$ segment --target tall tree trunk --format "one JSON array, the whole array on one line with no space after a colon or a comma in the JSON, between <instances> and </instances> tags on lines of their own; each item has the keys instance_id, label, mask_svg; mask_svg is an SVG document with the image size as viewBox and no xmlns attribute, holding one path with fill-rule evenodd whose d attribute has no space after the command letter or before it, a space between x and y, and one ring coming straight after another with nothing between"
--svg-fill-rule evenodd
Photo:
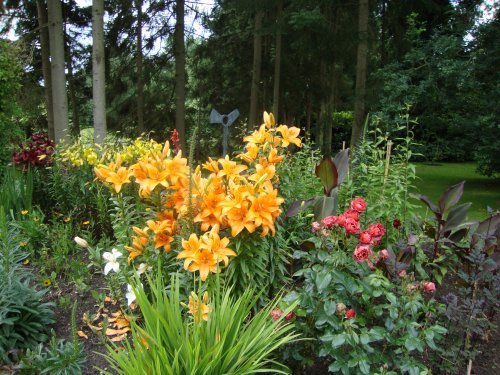
<instances>
[{"instance_id":1,"label":"tall tree trunk","mask_svg":"<svg viewBox=\"0 0 500 375\"><path fill-rule=\"evenodd\" d=\"M359 38L357 54L356 80L355 97L354 119L350 144L351 148L354 148L357 143L359 142L363 132L365 117L365 103L367 64L367 54L368 46L367 42L368 32L368 0L359 0L359 5L358 38Z\"/></svg>"},{"instance_id":2,"label":"tall tree trunk","mask_svg":"<svg viewBox=\"0 0 500 375\"><path fill-rule=\"evenodd\" d=\"M387 60L387 20L386 1L384 0L382 1L381 18L381 28L380 47L381 65L383 68L386 64Z\"/></svg>"},{"instance_id":3,"label":"tall tree trunk","mask_svg":"<svg viewBox=\"0 0 500 375\"><path fill-rule=\"evenodd\" d=\"M145 131L144 122L144 89L143 66L142 39L142 19L143 15L142 10L142 0L135 0L135 4L137 11L137 53L136 57L137 77L137 111L138 131L140 135Z\"/></svg>"},{"instance_id":4,"label":"tall tree trunk","mask_svg":"<svg viewBox=\"0 0 500 375\"><path fill-rule=\"evenodd\" d=\"M80 134L80 128L78 110L78 105L76 95L76 91L74 81L73 69L71 49L69 43L65 43L66 53L66 63L68 74L68 87L70 96L71 108L71 114L72 120L71 133L74 137L78 137ZM69 40L66 29L66 25L64 27L65 41Z\"/></svg>"},{"instance_id":5,"label":"tall tree trunk","mask_svg":"<svg viewBox=\"0 0 500 375\"><path fill-rule=\"evenodd\" d=\"M94 142L101 145L105 139L107 131L106 114L105 76L104 32L103 20L104 10L104 0L93 0L92 5L92 35L93 39L92 54L93 99L94 134Z\"/></svg>"},{"instance_id":6,"label":"tall tree trunk","mask_svg":"<svg viewBox=\"0 0 500 375\"><path fill-rule=\"evenodd\" d=\"M42 61L42 68L44 83L44 89L47 114L48 129L49 139L55 139L54 128L54 116L52 92L50 56L49 33L48 28L47 9L43 0L37 0L37 9L40 34L40 41Z\"/></svg>"},{"instance_id":7,"label":"tall tree trunk","mask_svg":"<svg viewBox=\"0 0 500 375\"><path fill-rule=\"evenodd\" d=\"M279 115L279 108L280 86L281 58L282 42L282 22L283 4L283 0L278 0L277 19L277 26L276 37L275 56L274 76L273 99L273 113L275 117L276 121L278 121Z\"/></svg>"},{"instance_id":8,"label":"tall tree trunk","mask_svg":"<svg viewBox=\"0 0 500 375\"><path fill-rule=\"evenodd\" d=\"M174 41L175 45L175 70L176 88L175 92L176 100L175 99L176 105L175 124L183 152L184 154L186 150L185 108L185 56L184 33L184 0L177 0L176 7L176 14L175 37Z\"/></svg>"},{"instance_id":9,"label":"tall tree trunk","mask_svg":"<svg viewBox=\"0 0 500 375\"><path fill-rule=\"evenodd\" d=\"M63 34L62 11L61 2L58 0L48 0L48 7L49 38L50 42L51 68L52 89L54 118L54 139L56 143L63 141L68 141L69 137L68 130L68 110L66 86L65 68L64 59L64 43Z\"/></svg>"},{"instance_id":10,"label":"tall tree trunk","mask_svg":"<svg viewBox=\"0 0 500 375\"><path fill-rule=\"evenodd\" d=\"M254 129L258 124L258 97L261 71L262 51L262 41L261 30L264 13L258 10L255 16L254 35L254 42L253 61L252 76L250 100L250 108L248 124L248 130Z\"/></svg>"}]
</instances>

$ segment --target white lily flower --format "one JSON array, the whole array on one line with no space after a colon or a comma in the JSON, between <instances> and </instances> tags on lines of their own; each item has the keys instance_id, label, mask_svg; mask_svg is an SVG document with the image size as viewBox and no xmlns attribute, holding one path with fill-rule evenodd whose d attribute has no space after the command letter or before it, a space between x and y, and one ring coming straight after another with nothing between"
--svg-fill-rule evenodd
<instances>
[{"instance_id":1,"label":"white lily flower","mask_svg":"<svg viewBox=\"0 0 500 375\"><path fill-rule=\"evenodd\" d=\"M111 253L107 252L103 253L103 257L106 261L107 262L104 269L104 274L107 275L112 269L115 273L119 271L119 264L117 260L119 258L122 256L122 253L117 250L118 249L113 248Z\"/></svg>"},{"instance_id":2,"label":"white lily flower","mask_svg":"<svg viewBox=\"0 0 500 375\"><path fill-rule=\"evenodd\" d=\"M77 244L79 246L83 248L88 248L88 246L89 246L87 241L77 236L73 238L75 239L74 240Z\"/></svg>"},{"instance_id":3,"label":"white lily flower","mask_svg":"<svg viewBox=\"0 0 500 375\"><path fill-rule=\"evenodd\" d=\"M129 284L127 284L127 291L125 296L127 299L127 303L129 307L136 299L136 296L133 290L131 285ZM142 287L142 284L141 285Z\"/></svg>"},{"instance_id":4,"label":"white lily flower","mask_svg":"<svg viewBox=\"0 0 500 375\"><path fill-rule=\"evenodd\" d=\"M139 276L147 271L151 270L151 267L149 266L145 263L140 263L138 267L136 273Z\"/></svg>"}]
</instances>

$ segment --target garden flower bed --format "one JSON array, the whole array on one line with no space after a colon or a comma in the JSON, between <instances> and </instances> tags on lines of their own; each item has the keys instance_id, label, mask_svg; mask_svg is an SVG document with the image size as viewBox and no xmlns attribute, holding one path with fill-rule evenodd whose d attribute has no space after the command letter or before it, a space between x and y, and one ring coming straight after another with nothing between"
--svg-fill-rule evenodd
<instances>
[{"instance_id":1,"label":"garden flower bed","mask_svg":"<svg viewBox=\"0 0 500 375\"><path fill-rule=\"evenodd\" d=\"M390 140L376 129L351 153L345 149L332 158L322 158L307 144L302 144L298 128L275 124L273 115L265 112L263 125L243 139L242 149L232 157L195 161L196 130L192 136L190 156L185 158L175 141L160 143L142 138L100 148L80 143L54 149L49 140L37 135L14 158L15 166L3 183L1 206L1 275L5 301L0 307L0 370L13 373L137 374L148 369L157 374L180 373L243 374L259 370L270 373L417 374L434 373L494 373L499 364L494 354L498 345L499 263L500 215L497 211L478 221L467 221L468 204L460 202L465 183L451 185L435 202L422 194L410 194L416 170L410 162L411 138ZM420 201L434 214L432 220L422 221L416 209ZM15 293L24 293L26 300L14 299Z\"/></svg>"}]
</instances>

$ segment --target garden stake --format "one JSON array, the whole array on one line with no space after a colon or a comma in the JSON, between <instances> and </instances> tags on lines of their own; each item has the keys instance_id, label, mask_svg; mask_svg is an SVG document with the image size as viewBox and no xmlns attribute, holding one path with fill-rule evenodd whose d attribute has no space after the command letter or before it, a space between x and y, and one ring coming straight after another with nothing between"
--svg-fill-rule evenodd
<instances>
[{"instance_id":1,"label":"garden stake","mask_svg":"<svg viewBox=\"0 0 500 375\"><path fill-rule=\"evenodd\" d=\"M233 124L240 114L237 108L227 115L222 115L213 108L210 115L210 123L219 123L223 125L223 159L227 154L227 146L229 130L229 126Z\"/></svg>"},{"instance_id":2,"label":"garden stake","mask_svg":"<svg viewBox=\"0 0 500 375\"><path fill-rule=\"evenodd\" d=\"M387 144L386 151L386 161L384 175L384 183L383 181L384 188L386 184L389 171L390 160L391 154L392 142L390 139Z\"/></svg>"}]
</instances>

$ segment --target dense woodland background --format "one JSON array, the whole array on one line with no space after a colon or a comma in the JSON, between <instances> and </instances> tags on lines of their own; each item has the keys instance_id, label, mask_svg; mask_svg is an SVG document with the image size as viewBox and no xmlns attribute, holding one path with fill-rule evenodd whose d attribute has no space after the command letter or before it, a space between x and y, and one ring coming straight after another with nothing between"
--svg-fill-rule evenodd
<instances>
[{"instance_id":1,"label":"dense woodland background","mask_svg":"<svg viewBox=\"0 0 500 375\"><path fill-rule=\"evenodd\" d=\"M476 161L484 174L491 175L500 171L500 108L500 15L498 2L474 0L344 0L218 0L212 5L204 1L94 0L92 5L84 7L74 0L24 1L0 0L1 29L0 52L0 139L3 163L11 158L10 145L37 131L46 131L57 141L78 136L83 128L95 127L94 138L97 143L110 131L133 137L150 131L153 137L165 140L176 127L184 147L195 126L199 126L197 158L221 152L222 126L208 124L208 116L212 107L225 114L238 107L241 115L231 131L230 151L236 151L240 132L260 125L263 110L272 111L279 122L301 127L324 154L331 154L357 141L367 127L377 126L394 133L402 121L411 120L421 159L432 161ZM204 30L193 27L193 18L202 23ZM15 32L17 42L7 39L9 30Z\"/></svg>"}]
</instances>

